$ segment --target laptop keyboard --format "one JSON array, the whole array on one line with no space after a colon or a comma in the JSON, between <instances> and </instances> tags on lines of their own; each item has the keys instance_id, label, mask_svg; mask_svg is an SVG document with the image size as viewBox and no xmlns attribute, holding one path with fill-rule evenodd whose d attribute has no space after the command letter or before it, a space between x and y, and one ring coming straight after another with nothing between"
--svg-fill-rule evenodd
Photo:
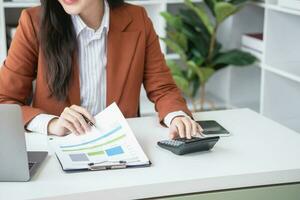
<instances>
[{"instance_id":1,"label":"laptop keyboard","mask_svg":"<svg viewBox=\"0 0 300 200\"><path fill-rule=\"evenodd\" d=\"M34 165L36 163L32 162L29 162L28 165L30 171L31 169Z\"/></svg>"}]
</instances>

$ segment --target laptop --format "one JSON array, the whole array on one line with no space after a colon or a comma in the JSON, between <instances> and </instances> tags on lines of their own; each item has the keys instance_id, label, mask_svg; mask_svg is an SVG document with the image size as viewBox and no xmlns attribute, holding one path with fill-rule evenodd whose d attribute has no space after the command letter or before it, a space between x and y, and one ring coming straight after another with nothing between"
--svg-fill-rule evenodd
<instances>
[{"instance_id":1,"label":"laptop","mask_svg":"<svg viewBox=\"0 0 300 200\"><path fill-rule=\"evenodd\" d=\"M22 182L29 181L35 173L42 162L44 161L48 154L48 152L27 152L26 147L25 136L25 132L22 119L22 114L20 106L16 105L8 105L0 104L0 182Z\"/></svg>"}]
</instances>

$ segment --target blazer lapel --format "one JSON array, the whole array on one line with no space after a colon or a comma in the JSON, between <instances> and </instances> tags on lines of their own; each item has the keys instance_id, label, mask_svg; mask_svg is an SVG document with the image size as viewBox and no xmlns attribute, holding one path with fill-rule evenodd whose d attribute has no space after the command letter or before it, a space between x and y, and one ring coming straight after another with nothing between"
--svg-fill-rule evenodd
<instances>
[{"instance_id":1,"label":"blazer lapel","mask_svg":"<svg viewBox=\"0 0 300 200\"><path fill-rule=\"evenodd\" d=\"M122 95L123 90L126 82L133 57L135 55L136 47L140 35L140 31L126 31L126 27L132 22L132 19L125 9L125 7L121 7L119 8L111 9L110 16L110 26L108 35L107 74L107 97L106 101L107 106L114 102L118 103Z\"/></svg>"},{"instance_id":2,"label":"blazer lapel","mask_svg":"<svg viewBox=\"0 0 300 200\"><path fill-rule=\"evenodd\" d=\"M123 6L123 7L111 9L110 14L110 24L108 36L107 63L107 93L106 102L107 106L114 102L118 103L122 94L126 82L130 67L132 59L134 55L136 50L136 46L140 35L140 31L126 31L127 26L132 22L132 18ZM79 70L77 53L74 53L73 62L74 63L73 68L71 83L70 84L68 98L70 105L80 105L80 89Z\"/></svg>"}]
</instances>

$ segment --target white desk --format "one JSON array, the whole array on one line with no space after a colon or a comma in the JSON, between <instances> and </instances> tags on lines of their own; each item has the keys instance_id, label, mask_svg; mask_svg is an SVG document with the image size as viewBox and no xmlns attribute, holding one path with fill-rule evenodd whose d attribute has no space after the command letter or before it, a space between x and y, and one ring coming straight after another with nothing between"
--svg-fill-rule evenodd
<instances>
[{"instance_id":1,"label":"white desk","mask_svg":"<svg viewBox=\"0 0 300 200\"><path fill-rule=\"evenodd\" d=\"M168 130L159 125L156 118L149 117L128 120L142 147L153 163L151 167L146 168L128 169L68 174L63 172L55 156L50 155L32 181L27 183L0 183L0 199L32 199L36 198L57 199L97 199L125 199L131 199L164 196L189 193L202 192L284 183L300 182L300 134L292 131L247 109L209 112L196 114L195 118L199 120L210 119L217 120L234 135L227 138L222 138L211 152L197 153L184 156L177 156L156 146L157 141L167 138ZM46 137L38 134L31 134L27 137L29 150L43 150L48 148Z\"/></svg>"}]
</instances>

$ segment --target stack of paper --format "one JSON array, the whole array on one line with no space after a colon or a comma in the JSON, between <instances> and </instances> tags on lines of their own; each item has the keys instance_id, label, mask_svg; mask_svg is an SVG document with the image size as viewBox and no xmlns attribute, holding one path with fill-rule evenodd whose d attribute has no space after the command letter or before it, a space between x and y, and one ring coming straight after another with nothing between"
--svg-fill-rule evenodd
<instances>
[{"instance_id":1,"label":"stack of paper","mask_svg":"<svg viewBox=\"0 0 300 200\"><path fill-rule=\"evenodd\" d=\"M92 127L91 131L84 135L78 136L71 134L62 138L55 138L51 144L54 148L57 156L64 170L72 170L89 169L91 165L97 165L99 166L111 163L125 162L127 167L132 166L148 165L151 163L140 146L126 120L117 105L114 103L95 117L96 121L95 127Z\"/></svg>"}]
</instances>

